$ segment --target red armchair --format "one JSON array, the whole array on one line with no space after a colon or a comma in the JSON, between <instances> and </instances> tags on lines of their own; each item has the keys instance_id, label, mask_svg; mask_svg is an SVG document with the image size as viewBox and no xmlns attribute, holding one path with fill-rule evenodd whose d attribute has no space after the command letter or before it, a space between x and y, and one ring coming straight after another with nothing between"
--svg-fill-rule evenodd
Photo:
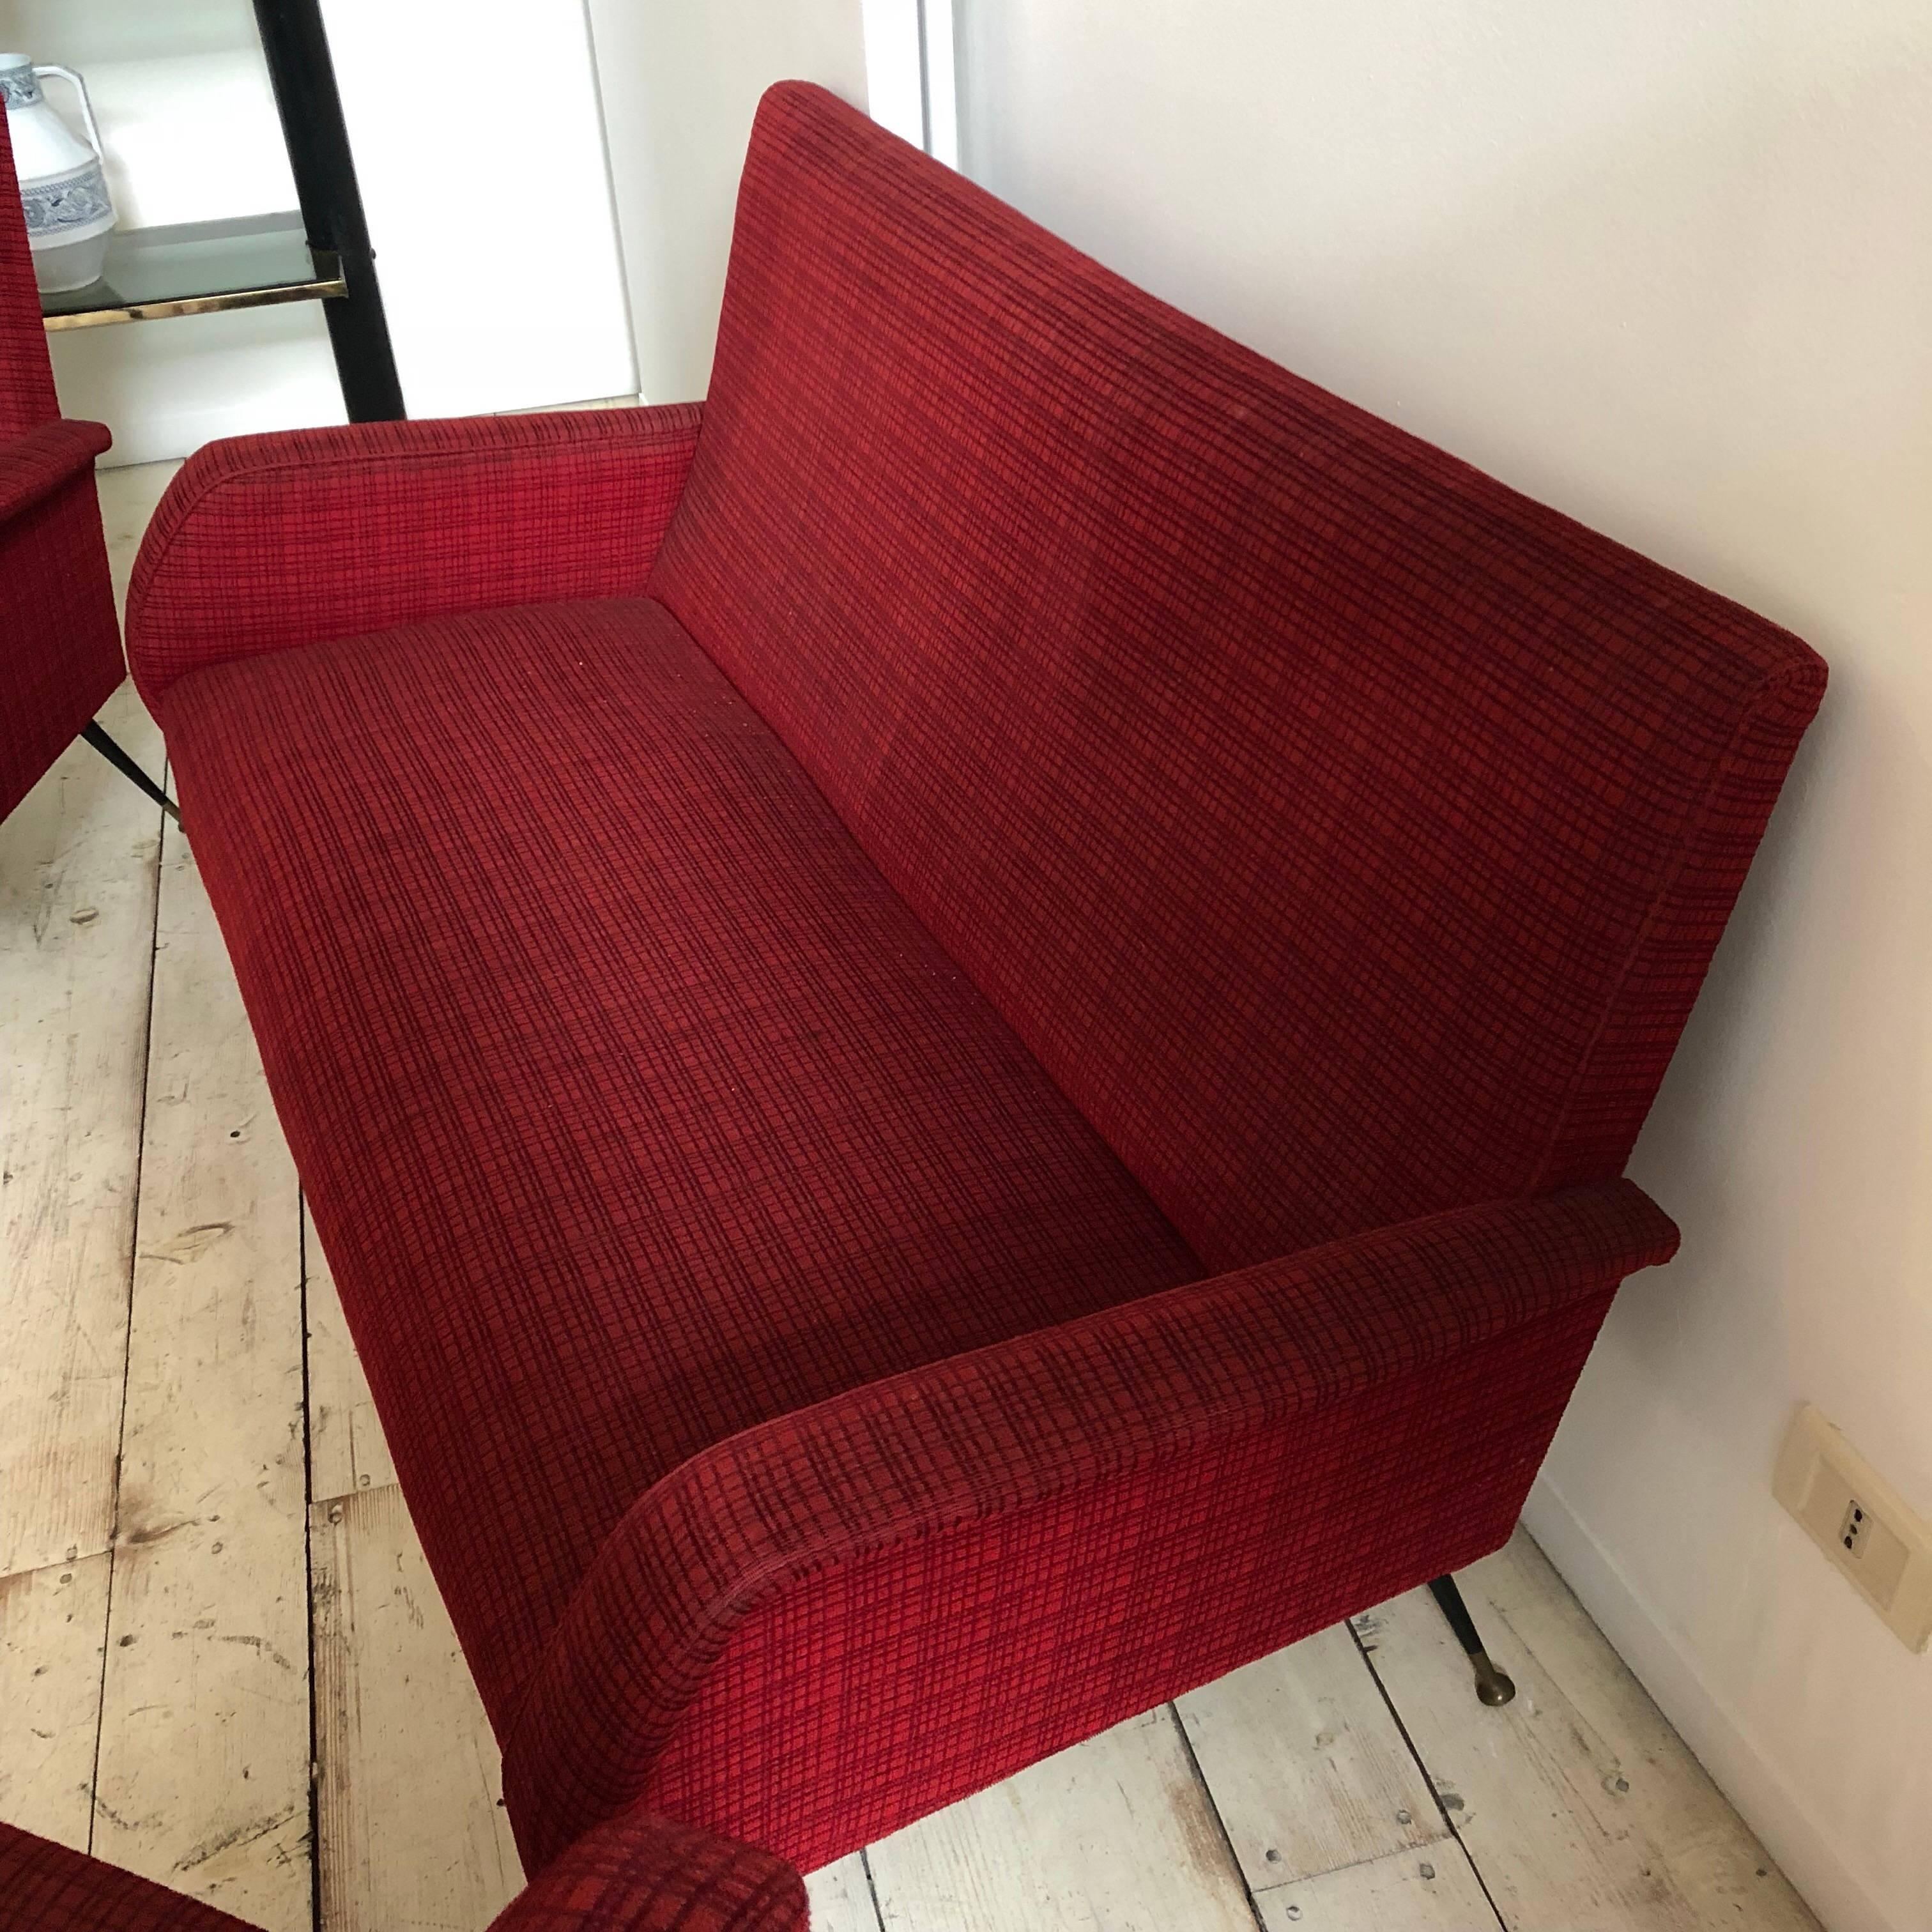
<instances>
[{"instance_id":1,"label":"red armchair","mask_svg":"<svg viewBox=\"0 0 1932 1932\"><path fill-rule=\"evenodd\" d=\"M9 813L78 734L172 815L173 802L93 718L120 683L124 670L93 471L94 460L112 441L104 425L60 417L6 128L0 124L0 577L8 615L0 651L0 818Z\"/></svg>"},{"instance_id":2,"label":"red armchair","mask_svg":"<svg viewBox=\"0 0 1932 1932\"><path fill-rule=\"evenodd\" d=\"M130 602L134 674L168 732L190 830L416 1522L504 1750L506 1803L530 1870L636 1806L812 1868L1089 1732L1498 1546L1506 1538L1618 1282L1671 1253L1675 1230L1621 1174L1825 676L1802 643L1264 362L1131 288L812 88L781 86L761 106L744 179L712 390L703 408L331 430L213 447L183 470L145 543Z\"/></svg>"},{"instance_id":3,"label":"red armchair","mask_svg":"<svg viewBox=\"0 0 1932 1932\"><path fill-rule=\"evenodd\" d=\"M0 818L10 812L119 685L124 671L108 564L92 476L94 460L111 440L102 424L62 420L42 325L24 220L4 128L0 125L0 580L8 607L4 641L0 641Z\"/></svg>"},{"instance_id":4,"label":"red armchair","mask_svg":"<svg viewBox=\"0 0 1932 1932\"><path fill-rule=\"evenodd\" d=\"M792 1932L806 1923L804 1895L796 1876L769 1856L656 1820L618 1820L585 1836L494 1919L490 1932ZM0 1824L0 1932L248 1932L243 1921L116 1868L7 1826Z\"/></svg>"}]
</instances>

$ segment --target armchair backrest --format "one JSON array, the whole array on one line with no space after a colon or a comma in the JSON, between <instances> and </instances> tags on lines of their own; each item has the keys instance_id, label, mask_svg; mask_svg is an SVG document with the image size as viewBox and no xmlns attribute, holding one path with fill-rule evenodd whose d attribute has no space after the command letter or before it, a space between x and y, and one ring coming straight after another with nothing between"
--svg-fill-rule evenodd
<instances>
[{"instance_id":1,"label":"armchair backrest","mask_svg":"<svg viewBox=\"0 0 1932 1932\"><path fill-rule=\"evenodd\" d=\"M60 413L3 112L0 112L0 582L6 585L7 620L0 629L0 818L10 812L113 692L123 673L117 623L92 460L110 441L105 429L92 424L59 426Z\"/></svg>"},{"instance_id":2,"label":"armchair backrest","mask_svg":"<svg viewBox=\"0 0 1932 1932\"><path fill-rule=\"evenodd\" d=\"M777 729L885 872L1214 1269L1247 1264L1364 1227L1619 1172L1674 1046L1800 735L1822 694L1825 667L1798 640L1261 358L1136 290L816 88L787 83L762 104L742 183L712 384L692 473L650 586Z\"/></svg>"},{"instance_id":3,"label":"armchair backrest","mask_svg":"<svg viewBox=\"0 0 1932 1932\"><path fill-rule=\"evenodd\" d=\"M18 189L4 113L0 111L0 441L57 417L58 406L36 288L21 196Z\"/></svg>"}]
</instances>

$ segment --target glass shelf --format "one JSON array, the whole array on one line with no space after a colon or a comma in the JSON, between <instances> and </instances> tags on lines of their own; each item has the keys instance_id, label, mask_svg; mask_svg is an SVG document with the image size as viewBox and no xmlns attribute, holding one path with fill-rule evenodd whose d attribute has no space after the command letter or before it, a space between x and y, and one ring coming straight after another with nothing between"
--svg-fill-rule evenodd
<instances>
[{"instance_id":1,"label":"glass shelf","mask_svg":"<svg viewBox=\"0 0 1932 1932\"><path fill-rule=\"evenodd\" d=\"M129 230L116 232L110 242L103 277L86 288L40 298L45 326L49 332L346 296L347 289L335 255L309 247L301 215L290 212Z\"/></svg>"}]
</instances>

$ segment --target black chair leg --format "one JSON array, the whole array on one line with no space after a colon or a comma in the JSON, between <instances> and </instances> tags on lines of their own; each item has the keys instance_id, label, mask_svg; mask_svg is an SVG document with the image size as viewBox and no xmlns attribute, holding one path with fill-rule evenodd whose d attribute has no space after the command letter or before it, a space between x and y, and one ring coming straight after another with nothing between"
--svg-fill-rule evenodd
<instances>
[{"instance_id":1,"label":"black chair leg","mask_svg":"<svg viewBox=\"0 0 1932 1932\"><path fill-rule=\"evenodd\" d=\"M82 728L80 736L178 823L179 815L176 805L104 728L92 721Z\"/></svg>"},{"instance_id":2,"label":"black chair leg","mask_svg":"<svg viewBox=\"0 0 1932 1932\"><path fill-rule=\"evenodd\" d=\"M1472 1664L1478 1699L1485 1706L1499 1706L1512 1700L1516 1694L1514 1681L1496 1666L1488 1656L1468 1610L1454 1577L1444 1575L1433 1580L1429 1586L1436 1600Z\"/></svg>"}]
</instances>

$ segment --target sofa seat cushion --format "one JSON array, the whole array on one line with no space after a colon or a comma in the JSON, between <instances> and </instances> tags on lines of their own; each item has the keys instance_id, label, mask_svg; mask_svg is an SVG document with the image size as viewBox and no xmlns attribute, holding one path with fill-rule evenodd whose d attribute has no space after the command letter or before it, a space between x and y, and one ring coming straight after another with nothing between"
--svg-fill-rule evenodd
<instances>
[{"instance_id":1,"label":"sofa seat cushion","mask_svg":"<svg viewBox=\"0 0 1932 1932\"><path fill-rule=\"evenodd\" d=\"M166 698L184 811L416 1522L492 1715L500 1720L602 1540L637 1496L693 1454L748 1426L862 1383L1198 1277L1192 1253L1000 1017L896 896L776 736L660 605L626 599L484 612L214 666L184 678Z\"/></svg>"}]
</instances>

